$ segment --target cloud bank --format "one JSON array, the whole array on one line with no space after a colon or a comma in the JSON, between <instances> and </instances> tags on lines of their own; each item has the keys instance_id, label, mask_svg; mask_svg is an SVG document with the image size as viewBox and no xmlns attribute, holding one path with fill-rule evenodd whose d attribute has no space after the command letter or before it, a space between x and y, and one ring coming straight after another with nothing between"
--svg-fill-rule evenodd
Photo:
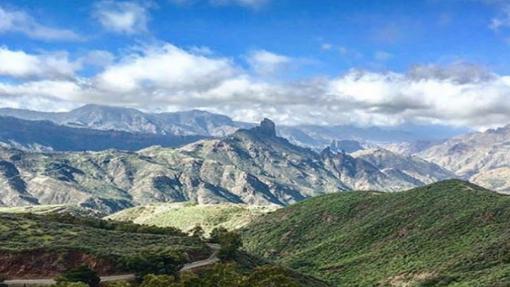
<instances>
[{"instance_id":1,"label":"cloud bank","mask_svg":"<svg viewBox=\"0 0 510 287\"><path fill-rule=\"evenodd\" d=\"M267 82L251 69L244 69L232 59L192 49L188 50L166 43L159 45L139 47L126 54L115 57L104 52L97 54L108 60L101 63L102 70L91 76L82 76L80 72L90 62L79 59L70 59L66 53L33 54L0 47L0 82L0 106L6 106L47 110L60 110L77 106L86 103L127 106L156 111L166 111L198 108L227 114L244 121L256 121L263 117L270 117L285 124L332 124L393 125L407 122L438 123L482 128L510 123L510 76L494 74L480 67L464 63L457 63L447 66L424 65L414 67L406 73L351 70L335 77L313 78L299 81ZM261 70L291 60L287 57L264 51L252 54L255 67L262 65Z\"/></svg>"}]
</instances>

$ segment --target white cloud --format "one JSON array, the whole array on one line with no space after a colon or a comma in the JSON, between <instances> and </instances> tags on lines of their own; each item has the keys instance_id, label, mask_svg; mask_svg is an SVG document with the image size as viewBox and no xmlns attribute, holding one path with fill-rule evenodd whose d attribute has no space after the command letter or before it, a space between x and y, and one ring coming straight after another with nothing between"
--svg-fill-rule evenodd
<instances>
[{"instance_id":1,"label":"white cloud","mask_svg":"<svg viewBox=\"0 0 510 287\"><path fill-rule=\"evenodd\" d=\"M94 79L99 88L110 92L126 93L127 92L156 91L162 88L169 93L178 93L181 91L197 92L207 90L223 80L230 78L235 74L235 69L230 60L223 58L210 58L200 54L187 51L178 48L170 44L166 44L161 47L149 47L138 53L128 55L118 63L109 67Z\"/></svg>"},{"instance_id":2,"label":"white cloud","mask_svg":"<svg viewBox=\"0 0 510 287\"><path fill-rule=\"evenodd\" d=\"M10 82L0 81L0 105L21 106L29 98L31 105L41 102L41 109L57 110L73 104L90 103L126 106L158 111L197 108L224 113L233 116L236 120L255 121L265 116L275 119L278 123L295 124L300 123L333 124L389 125L407 122L439 123L477 127L486 127L510 123L510 75L498 75L472 64L456 63L447 66L427 65L414 67L407 73L388 72L384 73L353 70L333 78L319 78L290 82L265 81L250 70L242 69L230 59L217 56L212 53L201 53L193 49L185 50L167 43L160 46L145 47L120 56L95 76L88 77L78 76L50 79L43 77L44 73L17 65L17 70L11 67L9 73L23 79L27 74L26 80ZM32 55L20 52L20 63L33 61ZM0 65L6 75L7 65Z\"/></svg>"},{"instance_id":3,"label":"white cloud","mask_svg":"<svg viewBox=\"0 0 510 287\"><path fill-rule=\"evenodd\" d=\"M33 55L34 54L28 54L23 51L16 51L0 46L0 75L17 78L41 77L48 78L56 78L69 77L73 76L76 70L80 68L80 64L76 62L72 62L68 59L68 55L64 52Z\"/></svg>"},{"instance_id":4,"label":"white cloud","mask_svg":"<svg viewBox=\"0 0 510 287\"><path fill-rule=\"evenodd\" d=\"M104 28L112 32L118 33L131 34L147 32L147 23L149 19L148 11L148 7L142 5L136 2L99 1L101 2L96 3L94 10L94 16Z\"/></svg>"},{"instance_id":5,"label":"white cloud","mask_svg":"<svg viewBox=\"0 0 510 287\"><path fill-rule=\"evenodd\" d=\"M14 32L24 34L31 38L49 41L57 40L72 41L82 40L82 37L70 30L46 26L36 20L25 12L20 10L9 10L0 6L0 33Z\"/></svg>"},{"instance_id":6,"label":"white cloud","mask_svg":"<svg viewBox=\"0 0 510 287\"><path fill-rule=\"evenodd\" d=\"M269 75L274 74L279 71L288 67L292 60L291 58L286 56L277 54L264 50L257 50L253 51L248 55L247 60L252 69L258 74L263 75Z\"/></svg>"}]
</instances>

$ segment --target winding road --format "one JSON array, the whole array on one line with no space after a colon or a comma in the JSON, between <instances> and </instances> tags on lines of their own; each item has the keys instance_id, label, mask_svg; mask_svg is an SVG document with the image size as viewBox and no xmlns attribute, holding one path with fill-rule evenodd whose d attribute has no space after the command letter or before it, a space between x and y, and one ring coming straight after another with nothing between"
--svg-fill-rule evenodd
<instances>
[{"instance_id":1,"label":"winding road","mask_svg":"<svg viewBox=\"0 0 510 287\"><path fill-rule=\"evenodd\" d=\"M213 251L211 255L206 259L192 262L186 264L181 268L179 272L189 271L198 268L213 264L221 260L217 257L220 249L220 245L218 244L207 243L207 246ZM52 285L56 283L55 279L47 278L45 279L18 279L6 280L3 282L9 286L17 287L18 286L43 286ZM135 274L125 274L121 275L100 276L101 282L123 281L127 281L135 279Z\"/></svg>"}]
</instances>

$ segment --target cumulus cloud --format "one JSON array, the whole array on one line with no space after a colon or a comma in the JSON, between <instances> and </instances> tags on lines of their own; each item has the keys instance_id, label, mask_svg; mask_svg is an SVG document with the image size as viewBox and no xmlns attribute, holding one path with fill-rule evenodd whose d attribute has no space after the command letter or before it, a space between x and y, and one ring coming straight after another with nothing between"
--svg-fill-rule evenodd
<instances>
[{"instance_id":1,"label":"cumulus cloud","mask_svg":"<svg viewBox=\"0 0 510 287\"><path fill-rule=\"evenodd\" d=\"M88 77L76 75L71 77L50 79L41 77L11 82L0 82L0 105L16 106L30 98L30 103L41 103L41 109L60 109L64 106L92 103L135 107L147 110L178 110L196 108L228 114L237 120L256 121L265 116L286 124L334 124L393 125L408 122L454 124L480 128L510 123L510 76L495 74L475 65L464 63L454 63L446 66L430 65L417 66L405 73L352 70L335 77L314 78L291 82L269 82L253 73L251 69L244 69L231 59L190 49L186 50L167 43L162 45L138 48L125 55L119 55L98 74ZM29 75L29 68L8 71L12 74Z\"/></svg>"},{"instance_id":2,"label":"cumulus cloud","mask_svg":"<svg viewBox=\"0 0 510 287\"><path fill-rule=\"evenodd\" d=\"M80 40L83 38L71 30L52 27L44 25L25 12L20 10L10 10L0 6L0 33L4 33L11 32L24 34L30 38L51 41L55 40L74 41Z\"/></svg>"},{"instance_id":3,"label":"cumulus cloud","mask_svg":"<svg viewBox=\"0 0 510 287\"><path fill-rule=\"evenodd\" d=\"M257 50L253 51L248 55L247 60L252 69L257 73L261 75L269 75L274 74L288 67L292 60L291 58L283 55L281 55L264 50Z\"/></svg>"},{"instance_id":4,"label":"cumulus cloud","mask_svg":"<svg viewBox=\"0 0 510 287\"><path fill-rule=\"evenodd\" d=\"M9 50L8 48L0 46L0 75L17 78L25 78L36 77L53 78L72 77L77 69L79 69L80 65L79 63L70 61L67 53L63 52L42 54L29 54L23 51L17 50Z\"/></svg>"},{"instance_id":5,"label":"cumulus cloud","mask_svg":"<svg viewBox=\"0 0 510 287\"><path fill-rule=\"evenodd\" d=\"M133 34L147 32L147 23L149 19L148 12L148 7L142 5L136 2L99 1L94 8L94 16L104 28L111 32L129 34Z\"/></svg>"}]
</instances>

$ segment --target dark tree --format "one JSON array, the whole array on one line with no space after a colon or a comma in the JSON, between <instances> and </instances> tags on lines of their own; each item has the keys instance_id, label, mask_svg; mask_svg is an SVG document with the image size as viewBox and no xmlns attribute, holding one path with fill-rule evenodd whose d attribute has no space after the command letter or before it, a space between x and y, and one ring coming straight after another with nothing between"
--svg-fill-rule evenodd
<instances>
[{"instance_id":1,"label":"dark tree","mask_svg":"<svg viewBox=\"0 0 510 287\"><path fill-rule=\"evenodd\" d=\"M100 278L97 273L86 265L82 265L78 267L70 269L64 272L57 278L57 282L82 282L92 287L98 287L100 282Z\"/></svg>"}]
</instances>

